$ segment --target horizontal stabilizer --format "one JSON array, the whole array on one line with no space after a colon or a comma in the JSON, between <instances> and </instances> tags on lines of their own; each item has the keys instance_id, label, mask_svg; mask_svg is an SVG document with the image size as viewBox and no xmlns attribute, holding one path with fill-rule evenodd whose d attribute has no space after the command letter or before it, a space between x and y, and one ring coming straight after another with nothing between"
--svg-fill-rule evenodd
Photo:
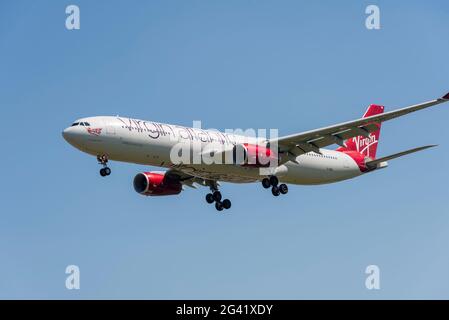
<instances>
[{"instance_id":1,"label":"horizontal stabilizer","mask_svg":"<svg viewBox=\"0 0 449 320\"><path fill-rule=\"evenodd\" d=\"M388 156L374 160L366 162L366 166L371 169L377 168L381 163L409 154L423 150L433 147L438 146L436 145L426 145L428 146L424 146L408 150L401 152Z\"/></svg>"}]
</instances>

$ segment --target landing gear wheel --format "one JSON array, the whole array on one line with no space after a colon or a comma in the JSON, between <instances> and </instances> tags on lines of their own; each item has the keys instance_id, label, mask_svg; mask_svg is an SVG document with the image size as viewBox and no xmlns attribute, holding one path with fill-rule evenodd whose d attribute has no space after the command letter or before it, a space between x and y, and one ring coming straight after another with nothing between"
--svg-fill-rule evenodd
<instances>
[{"instance_id":1,"label":"landing gear wheel","mask_svg":"<svg viewBox=\"0 0 449 320\"><path fill-rule=\"evenodd\" d=\"M212 193L208 193L206 196L206 202L210 204L214 202L215 200Z\"/></svg>"},{"instance_id":2,"label":"landing gear wheel","mask_svg":"<svg viewBox=\"0 0 449 320\"><path fill-rule=\"evenodd\" d=\"M286 194L288 193L288 186L285 184L281 184L280 186L279 184L279 189L280 193L285 195Z\"/></svg>"},{"instance_id":3,"label":"landing gear wheel","mask_svg":"<svg viewBox=\"0 0 449 320\"><path fill-rule=\"evenodd\" d=\"M266 178L262 179L262 186L266 189L270 188L271 184L270 179Z\"/></svg>"},{"instance_id":4,"label":"landing gear wheel","mask_svg":"<svg viewBox=\"0 0 449 320\"><path fill-rule=\"evenodd\" d=\"M224 208L222 203L221 202L217 202L215 203L215 207L218 211L222 211Z\"/></svg>"},{"instance_id":5,"label":"landing gear wheel","mask_svg":"<svg viewBox=\"0 0 449 320\"><path fill-rule=\"evenodd\" d=\"M224 201L223 199L222 205L224 209L229 209L231 206L231 201L229 199L225 199Z\"/></svg>"},{"instance_id":6,"label":"landing gear wheel","mask_svg":"<svg viewBox=\"0 0 449 320\"><path fill-rule=\"evenodd\" d=\"M280 191L278 187L277 186L273 186L271 190L273 195L275 196L279 196L280 195Z\"/></svg>"},{"instance_id":7,"label":"landing gear wheel","mask_svg":"<svg viewBox=\"0 0 449 320\"><path fill-rule=\"evenodd\" d=\"M98 163L102 165L103 167L104 168L100 169L100 175L103 177L108 176L111 174L111 170L108 166L107 168L108 158L106 155L98 155L97 158Z\"/></svg>"},{"instance_id":8,"label":"landing gear wheel","mask_svg":"<svg viewBox=\"0 0 449 320\"><path fill-rule=\"evenodd\" d=\"M278 178L275 176L270 176L269 180L272 187L273 186L277 186L279 182Z\"/></svg>"},{"instance_id":9,"label":"landing gear wheel","mask_svg":"<svg viewBox=\"0 0 449 320\"><path fill-rule=\"evenodd\" d=\"M221 201L222 197L221 193L219 192L221 191L214 191L213 193L213 197L214 199L217 203Z\"/></svg>"}]
</instances>

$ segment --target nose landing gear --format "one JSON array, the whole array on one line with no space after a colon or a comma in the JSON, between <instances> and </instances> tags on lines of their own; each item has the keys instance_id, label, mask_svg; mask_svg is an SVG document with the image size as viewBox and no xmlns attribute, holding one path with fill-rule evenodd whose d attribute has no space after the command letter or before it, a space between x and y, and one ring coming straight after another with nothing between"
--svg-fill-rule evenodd
<instances>
[{"instance_id":1,"label":"nose landing gear","mask_svg":"<svg viewBox=\"0 0 449 320\"><path fill-rule=\"evenodd\" d=\"M108 176L111 174L111 170L107 165L108 161L108 157L105 155L98 155L97 158L98 163L102 165L104 167L100 169L100 175L103 177Z\"/></svg>"},{"instance_id":2,"label":"nose landing gear","mask_svg":"<svg viewBox=\"0 0 449 320\"><path fill-rule=\"evenodd\" d=\"M270 176L270 177L262 179L262 186L266 189L270 188L271 185L271 191L274 196L278 196L281 194L287 194L288 192L288 186L285 184L280 184L279 186L279 181L277 177L275 176Z\"/></svg>"}]
</instances>

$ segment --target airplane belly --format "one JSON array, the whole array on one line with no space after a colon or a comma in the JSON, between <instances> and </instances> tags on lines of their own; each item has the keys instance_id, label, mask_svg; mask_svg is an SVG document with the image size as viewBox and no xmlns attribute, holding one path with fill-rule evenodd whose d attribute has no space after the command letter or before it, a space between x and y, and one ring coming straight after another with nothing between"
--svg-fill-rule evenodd
<instances>
[{"instance_id":1,"label":"airplane belly","mask_svg":"<svg viewBox=\"0 0 449 320\"><path fill-rule=\"evenodd\" d=\"M344 154L334 156L333 154L323 154L323 158L317 155L309 156L299 156L296 163L290 161L283 165L285 168L280 168L280 180L287 183L307 185L326 184L353 178L360 175L361 173L355 162L348 156Z\"/></svg>"},{"instance_id":2,"label":"airplane belly","mask_svg":"<svg viewBox=\"0 0 449 320\"><path fill-rule=\"evenodd\" d=\"M255 168L243 167L234 165L218 164L204 165L198 164L200 165L183 165L180 169L184 172L192 175L198 177L210 180L214 180L226 182L241 183L247 183L256 181L260 179L259 169Z\"/></svg>"}]
</instances>

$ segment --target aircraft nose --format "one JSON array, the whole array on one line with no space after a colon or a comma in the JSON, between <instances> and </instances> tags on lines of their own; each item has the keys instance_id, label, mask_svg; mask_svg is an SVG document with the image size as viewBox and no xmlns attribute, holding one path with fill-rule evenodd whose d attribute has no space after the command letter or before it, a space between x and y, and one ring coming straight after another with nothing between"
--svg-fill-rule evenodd
<instances>
[{"instance_id":1,"label":"aircraft nose","mask_svg":"<svg viewBox=\"0 0 449 320\"><path fill-rule=\"evenodd\" d=\"M74 146L76 146L80 144L82 140L82 133L75 127L67 127L69 128L64 129L62 133L63 138L70 144Z\"/></svg>"},{"instance_id":2,"label":"aircraft nose","mask_svg":"<svg viewBox=\"0 0 449 320\"><path fill-rule=\"evenodd\" d=\"M69 142L71 134L70 133L70 127L69 127L65 129L64 129L62 133L63 138L68 142Z\"/></svg>"}]
</instances>

